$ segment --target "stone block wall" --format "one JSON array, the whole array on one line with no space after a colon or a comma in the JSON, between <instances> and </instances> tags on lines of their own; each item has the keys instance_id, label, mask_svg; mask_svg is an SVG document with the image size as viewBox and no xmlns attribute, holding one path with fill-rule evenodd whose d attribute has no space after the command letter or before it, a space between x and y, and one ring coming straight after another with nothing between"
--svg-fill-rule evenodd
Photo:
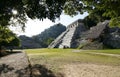
<instances>
[{"instance_id":1,"label":"stone block wall","mask_svg":"<svg viewBox=\"0 0 120 77\"><path fill-rule=\"evenodd\" d=\"M84 25L85 24L83 24L81 19L80 19L76 21L67 26L67 28L65 32L64 32L53 41L48 47L49 48L69 48L73 47L72 44L72 42L77 38L75 37L79 36L82 31L86 30L86 29Z\"/></svg>"}]
</instances>

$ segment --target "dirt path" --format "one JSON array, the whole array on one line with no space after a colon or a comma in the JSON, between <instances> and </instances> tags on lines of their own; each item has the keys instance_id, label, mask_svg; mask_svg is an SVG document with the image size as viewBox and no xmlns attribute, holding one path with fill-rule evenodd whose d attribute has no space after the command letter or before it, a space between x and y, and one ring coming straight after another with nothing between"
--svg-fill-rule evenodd
<instances>
[{"instance_id":1,"label":"dirt path","mask_svg":"<svg viewBox=\"0 0 120 77\"><path fill-rule=\"evenodd\" d=\"M29 67L29 63L25 53L23 52L19 52L21 53L16 53L2 57L0 59L0 77L30 77L30 73L29 69L28 65Z\"/></svg>"},{"instance_id":2,"label":"dirt path","mask_svg":"<svg viewBox=\"0 0 120 77\"><path fill-rule=\"evenodd\" d=\"M95 52L85 52L85 51L89 51L88 50L74 50L71 52L83 52L84 51L85 53L93 54L102 55L111 56L116 57L120 57L120 55L118 54L113 54L107 53Z\"/></svg>"},{"instance_id":3,"label":"dirt path","mask_svg":"<svg viewBox=\"0 0 120 77\"><path fill-rule=\"evenodd\" d=\"M116 57L120 57L120 55L116 54L103 53L100 53L96 52L98 53L94 52L86 52L84 53L95 54L100 55L111 56Z\"/></svg>"},{"instance_id":4,"label":"dirt path","mask_svg":"<svg viewBox=\"0 0 120 77\"><path fill-rule=\"evenodd\" d=\"M120 65L119 67L117 66L113 66L115 67L111 66L100 65L90 64L67 64L69 65L64 65L64 71L63 69L65 77L120 77Z\"/></svg>"}]
</instances>

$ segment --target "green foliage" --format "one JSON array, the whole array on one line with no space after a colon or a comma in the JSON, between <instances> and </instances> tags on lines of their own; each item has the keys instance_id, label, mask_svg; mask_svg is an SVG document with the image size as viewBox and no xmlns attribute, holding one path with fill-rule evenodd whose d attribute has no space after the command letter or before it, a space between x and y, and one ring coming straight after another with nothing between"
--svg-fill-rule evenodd
<instances>
[{"instance_id":1,"label":"green foliage","mask_svg":"<svg viewBox=\"0 0 120 77\"><path fill-rule=\"evenodd\" d=\"M18 22L19 24L24 25L24 24L27 20L27 16L28 17L32 19L38 18L38 19L42 20L46 18L47 18L53 21L60 16L64 8L64 12L72 16L77 14L80 13L82 14L87 11L90 15L92 14L96 14L93 16L97 16L98 20L104 20L103 16L104 17L106 17L110 18L115 19L120 16L120 1L118 0L0 0L0 25L2 26L6 26L10 24L14 24ZM15 10L18 13L14 13ZM118 22L116 25L119 24ZM116 22L118 21L117 19Z\"/></svg>"},{"instance_id":2,"label":"green foliage","mask_svg":"<svg viewBox=\"0 0 120 77\"><path fill-rule=\"evenodd\" d=\"M83 21L86 27L89 28L93 26L97 26L96 25L98 21L97 22L96 18L91 18L88 16L84 18Z\"/></svg>"},{"instance_id":3,"label":"green foliage","mask_svg":"<svg viewBox=\"0 0 120 77\"><path fill-rule=\"evenodd\" d=\"M89 14L90 18L92 18L97 19L98 23L100 21L108 20L108 19L110 20L111 18L111 23L110 25L114 26L118 26L120 25L119 21L120 13L120 1L118 0L67 0L66 6L68 6L63 9L65 9L65 13L72 15L74 15L79 12L81 13L87 11Z\"/></svg>"},{"instance_id":4,"label":"green foliage","mask_svg":"<svg viewBox=\"0 0 120 77\"><path fill-rule=\"evenodd\" d=\"M36 40L38 39L34 39L30 37L24 36L26 35L23 35L19 36L19 37L21 44L21 46L19 47L27 49L30 48L40 48L42 46L40 44L42 43L38 43L40 42Z\"/></svg>"},{"instance_id":5,"label":"green foliage","mask_svg":"<svg viewBox=\"0 0 120 77\"><path fill-rule=\"evenodd\" d=\"M0 0L0 25L2 26L6 26L12 24L18 23L22 25L24 25L27 19L27 17L31 18L32 19L38 18L38 19L42 20L46 18L47 18L53 21L60 16L61 13L65 2L67 0ZM16 13L13 12L17 11L16 12Z\"/></svg>"},{"instance_id":6,"label":"green foliage","mask_svg":"<svg viewBox=\"0 0 120 77\"><path fill-rule=\"evenodd\" d=\"M16 37L9 42L5 41L0 42L1 47L2 46L9 47L15 47L13 46L18 47L20 47L20 40L15 36L13 37Z\"/></svg>"},{"instance_id":7,"label":"green foliage","mask_svg":"<svg viewBox=\"0 0 120 77\"><path fill-rule=\"evenodd\" d=\"M118 26L120 26L120 17L115 17L117 18L112 18L110 23L111 27Z\"/></svg>"},{"instance_id":8,"label":"green foliage","mask_svg":"<svg viewBox=\"0 0 120 77\"><path fill-rule=\"evenodd\" d=\"M6 41L6 39L9 43L13 38L11 33L10 35L11 32L8 30L8 26L12 25L13 26L20 25L24 31L25 24L27 21L27 19L28 17L32 19L37 19L35 18L42 20L46 18L47 18L53 21L57 18L59 18L59 17L62 12L64 4L66 0L0 0L0 32L1 30L0 35L1 33L0 38L0 42L2 41ZM5 26L5 28L1 28L3 27Z\"/></svg>"},{"instance_id":9,"label":"green foliage","mask_svg":"<svg viewBox=\"0 0 120 77\"><path fill-rule=\"evenodd\" d=\"M19 46L20 44L20 42L16 35L11 31L9 30L10 29L4 26L0 26L0 46Z\"/></svg>"},{"instance_id":10,"label":"green foliage","mask_svg":"<svg viewBox=\"0 0 120 77\"><path fill-rule=\"evenodd\" d=\"M89 44L88 42L84 43L83 43L79 45L77 49L81 49L85 46Z\"/></svg>"},{"instance_id":11,"label":"green foliage","mask_svg":"<svg viewBox=\"0 0 120 77\"><path fill-rule=\"evenodd\" d=\"M9 46L13 46L20 47L21 43L20 45L20 39L19 38L15 36L15 38L9 43L8 44Z\"/></svg>"},{"instance_id":12,"label":"green foliage","mask_svg":"<svg viewBox=\"0 0 120 77\"><path fill-rule=\"evenodd\" d=\"M66 30L66 27L63 25L59 23L60 24L56 24L45 30L38 35L32 37L36 42L41 43L39 44L43 47L46 47L56 38L63 32Z\"/></svg>"},{"instance_id":13,"label":"green foliage","mask_svg":"<svg viewBox=\"0 0 120 77\"><path fill-rule=\"evenodd\" d=\"M73 16L79 13L79 11L82 15L84 11L83 8L83 3L82 3L78 0L67 0L64 7L64 11L65 13L70 15Z\"/></svg>"},{"instance_id":14,"label":"green foliage","mask_svg":"<svg viewBox=\"0 0 120 77\"><path fill-rule=\"evenodd\" d=\"M11 31L6 27L0 26L0 42L4 41L8 42L14 39L14 33Z\"/></svg>"},{"instance_id":15,"label":"green foliage","mask_svg":"<svg viewBox=\"0 0 120 77\"><path fill-rule=\"evenodd\" d=\"M0 0L0 25L3 26L7 26L11 24L16 24L18 22L20 24L24 24L25 20L26 22L25 10L23 6L25 5L22 3L22 0L16 1L18 0ZM12 12L14 11L18 12L16 13Z\"/></svg>"},{"instance_id":16,"label":"green foliage","mask_svg":"<svg viewBox=\"0 0 120 77\"><path fill-rule=\"evenodd\" d=\"M43 42L48 46L53 40L54 42L54 38L49 38L45 41Z\"/></svg>"}]
</instances>

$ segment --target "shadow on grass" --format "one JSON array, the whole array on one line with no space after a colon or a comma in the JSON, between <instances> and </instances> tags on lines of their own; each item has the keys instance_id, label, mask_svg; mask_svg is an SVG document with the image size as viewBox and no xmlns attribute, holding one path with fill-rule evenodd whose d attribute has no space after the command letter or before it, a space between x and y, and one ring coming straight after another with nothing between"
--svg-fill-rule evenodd
<instances>
[{"instance_id":1,"label":"shadow on grass","mask_svg":"<svg viewBox=\"0 0 120 77\"><path fill-rule=\"evenodd\" d=\"M15 68L5 64L0 64L0 73L0 77L2 77L1 75L5 75L3 77L6 76L8 76L5 74L12 73L11 75L14 75L10 77L15 77L13 76L21 77L64 77L64 75L60 73L55 74L55 72L54 74L51 70L47 69L44 65L41 65L37 64L31 67L32 66L27 66L27 67L22 69L16 70L17 67Z\"/></svg>"},{"instance_id":2,"label":"shadow on grass","mask_svg":"<svg viewBox=\"0 0 120 77\"><path fill-rule=\"evenodd\" d=\"M51 70L47 69L44 65L35 64L37 65L31 66L33 67L29 66L23 69L18 70L15 72L18 76L19 77L29 77L27 75L29 74L30 77L64 77L64 75L60 73L55 74L55 72L54 74Z\"/></svg>"},{"instance_id":3,"label":"shadow on grass","mask_svg":"<svg viewBox=\"0 0 120 77\"><path fill-rule=\"evenodd\" d=\"M12 67L8 65L4 64L0 64L0 77L5 77L9 75L9 77L17 77L15 76L20 77L33 77L31 76L30 75L30 70L29 66L25 68L19 70L15 70L18 68L16 67L17 68L13 67ZM10 73L11 73L11 74L10 75Z\"/></svg>"},{"instance_id":4,"label":"shadow on grass","mask_svg":"<svg viewBox=\"0 0 120 77\"><path fill-rule=\"evenodd\" d=\"M4 64L0 64L0 75L3 73L7 73L14 70L14 68L9 66L9 65Z\"/></svg>"},{"instance_id":5,"label":"shadow on grass","mask_svg":"<svg viewBox=\"0 0 120 77\"><path fill-rule=\"evenodd\" d=\"M64 77L64 75L60 73L56 74L52 72L52 71L48 69L43 65L41 65L37 64L33 66L32 69L32 77Z\"/></svg>"},{"instance_id":6,"label":"shadow on grass","mask_svg":"<svg viewBox=\"0 0 120 77\"><path fill-rule=\"evenodd\" d=\"M13 54L22 53L22 51L15 51L9 52L11 51L5 51L4 53L0 53L0 57L8 56L9 55Z\"/></svg>"},{"instance_id":7,"label":"shadow on grass","mask_svg":"<svg viewBox=\"0 0 120 77\"><path fill-rule=\"evenodd\" d=\"M15 72L18 76L16 77L33 77L31 75L31 71L29 67L29 66L23 69L17 70Z\"/></svg>"}]
</instances>

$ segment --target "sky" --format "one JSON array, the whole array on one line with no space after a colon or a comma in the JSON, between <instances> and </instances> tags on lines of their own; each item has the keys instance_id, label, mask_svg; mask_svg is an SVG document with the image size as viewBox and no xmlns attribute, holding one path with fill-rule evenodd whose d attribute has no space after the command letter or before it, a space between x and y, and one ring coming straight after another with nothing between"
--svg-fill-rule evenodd
<instances>
[{"instance_id":1,"label":"sky","mask_svg":"<svg viewBox=\"0 0 120 77\"><path fill-rule=\"evenodd\" d=\"M48 19L43 19L45 20L41 21L37 19L34 20L28 19L27 23L25 24L26 28L25 26L25 32L21 31L19 27L16 28L16 27L11 28L12 31L13 29L13 33L14 32L18 35L25 35L29 37L39 34L43 31L51 26L53 26L55 24L60 23L66 26L75 21L79 19L83 19L84 17L88 15L88 13L85 13L82 15L79 14L73 17L72 17L68 15L62 14L60 17L60 19L56 19L56 22L53 22Z\"/></svg>"}]
</instances>

